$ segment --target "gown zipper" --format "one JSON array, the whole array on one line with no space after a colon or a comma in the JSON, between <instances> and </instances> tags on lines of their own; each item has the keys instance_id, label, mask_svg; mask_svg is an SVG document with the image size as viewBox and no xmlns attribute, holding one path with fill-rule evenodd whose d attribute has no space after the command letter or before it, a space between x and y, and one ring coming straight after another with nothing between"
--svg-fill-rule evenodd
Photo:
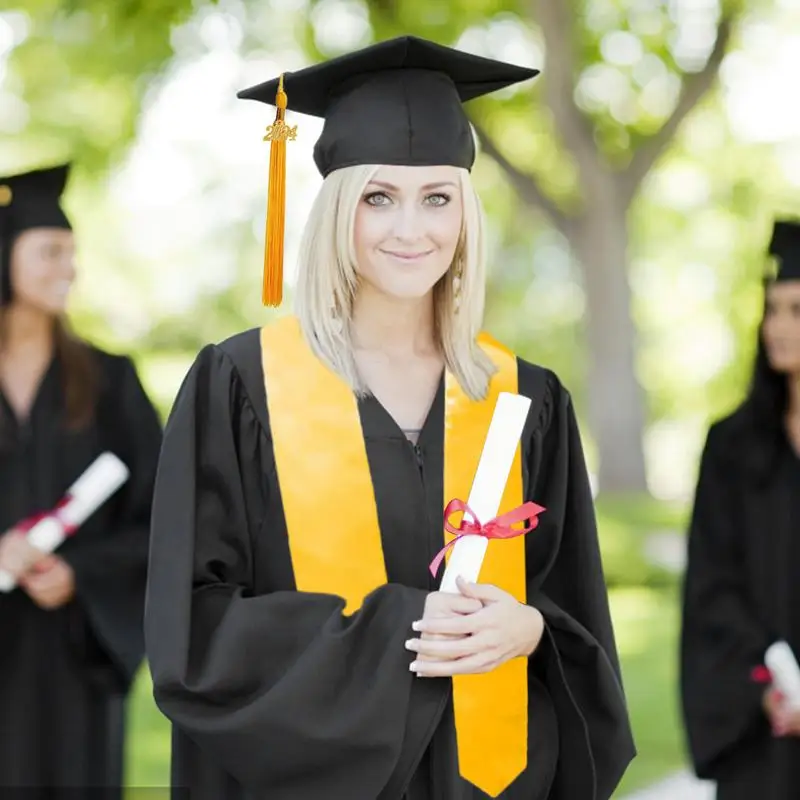
<instances>
[{"instance_id":1,"label":"gown zipper","mask_svg":"<svg viewBox=\"0 0 800 800\"><path fill-rule=\"evenodd\" d=\"M425 464L422 449L418 443L407 440L411 446L418 472L424 508L424 517L429 564L436 554L431 552L430 532L431 522L428 501L428 494L425 481ZM436 748L434 735L429 740L428 749L431 798L439 798L438 789ZM428 570L428 585L429 591L438 591L436 580ZM399 796L406 800L408 787L413 777L413 771ZM447 693L443 698L439 712L435 717L441 721L441 712L448 700ZM418 761L416 769L420 768ZM424 750L422 756L424 759Z\"/></svg>"}]
</instances>

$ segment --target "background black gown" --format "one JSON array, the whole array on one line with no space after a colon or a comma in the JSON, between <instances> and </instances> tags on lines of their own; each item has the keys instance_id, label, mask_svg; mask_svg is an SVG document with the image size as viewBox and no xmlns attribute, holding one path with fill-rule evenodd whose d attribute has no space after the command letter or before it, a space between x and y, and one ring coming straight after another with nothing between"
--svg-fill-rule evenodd
<instances>
[{"instance_id":1,"label":"background black gown","mask_svg":"<svg viewBox=\"0 0 800 800\"><path fill-rule=\"evenodd\" d=\"M755 469L760 452L749 445L751 439L743 410L710 428L702 460L691 526L684 597L681 664L682 699L691 756L698 776L718 781L718 800L797 800L800 796L800 738L774 739L761 704L765 687L751 681L752 668L762 663L766 648L778 639L786 639L800 660L800 459L785 439L780 443L771 470Z\"/></svg>"},{"instance_id":2,"label":"background black gown","mask_svg":"<svg viewBox=\"0 0 800 800\"><path fill-rule=\"evenodd\" d=\"M166 430L154 501L146 627L147 650L158 706L173 722L173 785L190 789L191 800L400 800L477 800L486 796L458 777L450 679L417 679L407 668L413 656L404 646L414 620L421 618L426 594L436 588L427 567L442 542L444 393L442 384L415 448L374 397L360 402L360 414L375 492L389 583L375 590L353 617L342 617L344 601L336 596L296 592L271 443L258 331L254 330L202 351L181 389ZM547 635L529 668L530 700L529 767L501 797L512 800L608 800L634 753L597 544L593 506L570 399L553 374L519 361L520 392L536 395L524 437L525 495L548 508L535 532L527 536L528 598L546 615ZM346 513L346 497L339 509L316 509L309 500L309 521L324 536L327 513Z\"/></svg>"},{"instance_id":3,"label":"background black gown","mask_svg":"<svg viewBox=\"0 0 800 800\"><path fill-rule=\"evenodd\" d=\"M2 393L3 426L0 458L0 531L5 531L29 515L52 508L91 462L105 449L115 452L132 471L128 483L56 552L72 566L76 577L76 598L56 610L41 610L20 588L0 596L0 789L10 786L122 786L123 699L143 657L143 614L151 498L161 439L161 426L129 359L94 351L101 386L95 422L80 431L66 431L59 361L55 358L43 379L27 422L19 425ZM60 795L27 789L25 800L49 800ZM99 799L118 797L118 788L101 794L73 795Z\"/></svg>"}]
</instances>

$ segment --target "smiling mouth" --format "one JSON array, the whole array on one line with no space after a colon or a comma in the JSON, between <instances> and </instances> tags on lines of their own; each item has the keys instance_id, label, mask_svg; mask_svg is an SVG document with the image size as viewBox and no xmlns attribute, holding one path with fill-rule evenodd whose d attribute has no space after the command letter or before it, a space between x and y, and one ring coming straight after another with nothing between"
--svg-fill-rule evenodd
<instances>
[{"instance_id":1,"label":"smiling mouth","mask_svg":"<svg viewBox=\"0 0 800 800\"><path fill-rule=\"evenodd\" d=\"M430 255L433 251L429 250L415 253L408 253L396 251L382 250L383 253L389 256L400 260L409 261L415 261Z\"/></svg>"}]
</instances>

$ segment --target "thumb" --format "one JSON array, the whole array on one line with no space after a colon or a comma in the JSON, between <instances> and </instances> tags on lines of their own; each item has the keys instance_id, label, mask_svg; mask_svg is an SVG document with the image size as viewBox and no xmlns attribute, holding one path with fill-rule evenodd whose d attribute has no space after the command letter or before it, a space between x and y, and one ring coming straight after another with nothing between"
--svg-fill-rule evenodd
<instances>
[{"instance_id":1,"label":"thumb","mask_svg":"<svg viewBox=\"0 0 800 800\"><path fill-rule=\"evenodd\" d=\"M506 595L503 591L497 587L491 584L471 583L459 575L457 578L456 583L459 590L464 596L480 600L485 603L500 601Z\"/></svg>"}]
</instances>

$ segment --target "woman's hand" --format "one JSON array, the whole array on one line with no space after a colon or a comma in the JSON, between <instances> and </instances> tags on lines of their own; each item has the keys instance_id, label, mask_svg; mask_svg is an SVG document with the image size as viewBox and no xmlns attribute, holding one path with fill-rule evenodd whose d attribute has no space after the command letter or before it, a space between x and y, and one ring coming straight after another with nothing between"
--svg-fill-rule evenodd
<instances>
[{"instance_id":1,"label":"woman's hand","mask_svg":"<svg viewBox=\"0 0 800 800\"><path fill-rule=\"evenodd\" d=\"M55 555L48 555L30 571L19 579L20 585L40 608L47 610L52 610L63 606L73 598L75 591L75 578L73 570L66 561Z\"/></svg>"},{"instance_id":2,"label":"woman's hand","mask_svg":"<svg viewBox=\"0 0 800 800\"><path fill-rule=\"evenodd\" d=\"M17 581L37 563L43 559L46 554L29 543L26 534L16 529L11 529L0 537L0 569L12 575Z\"/></svg>"},{"instance_id":3,"label":"woman's hand","mask_svg":"<svg viewBox=\"0 0 800 800\"><path fill-rule=\"evenodd\" d=\"M412 627L423 634L420 638L408 640L406 647L418 655L409 668L421 677L447 677L459 674L472 674L489 672L512 658L531 655L539 645L544 631L544 618L536 608L519 603L514 597L497 587L487 584L469 584L459 577L457 583L463 599L480 601L481 609L461 615L431 616L426 615Z\"/></svg>"},{"instance_id":4,"label":"woman's hand","mask_svg":"<svg viewBox=\"0 0 800 800\"><path fill-rule=\"evenodd\" d=\"M776 737L792 736L796 737L800 736L800 711L788 709L784 696L774 688L770 688L765 692L763 705L765 712L771 722L773 733Z\"/></svg>"},{"instance_id":5,"label":"woman's hand","mask_svg":"<svg viewBox=\"0 0 800 800\"><path fill-rule=\"evenodd\" d=\"M423 620L440 620L455 619L479 611L483 606L480 600L469 598L459 594L440 592L432 592L427 597L423 614ZM464 638L463 634L454 635L430 633L423 633L421 637L424 640L451 640ZM425 655L420 655L417 660L425 660Z\"/></svg>"}]
</instances>

